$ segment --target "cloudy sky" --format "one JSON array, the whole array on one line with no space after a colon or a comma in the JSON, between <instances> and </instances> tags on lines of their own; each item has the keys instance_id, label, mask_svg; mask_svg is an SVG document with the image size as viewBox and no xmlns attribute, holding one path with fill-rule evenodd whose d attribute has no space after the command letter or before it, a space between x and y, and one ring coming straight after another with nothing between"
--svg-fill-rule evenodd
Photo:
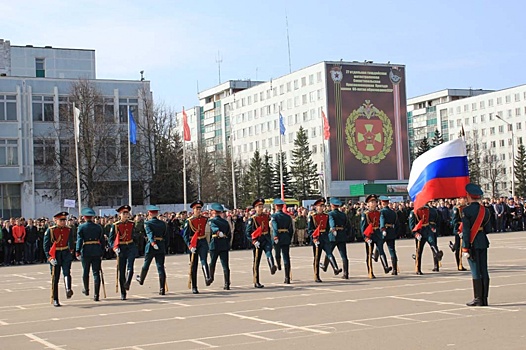
<instances>
[{"instance_id":1,"label":"cloudy sky","mask_svg":"<svg viewBox=\"0 0 526 350\"><path fill-rule=\"evenodd\" d=\"M526 27L523 16L526 11L526 2L519 0L459 0L338 1L291 0L241 1L196 0L192 1L80 0L73 1L57 0L0 0L1 17L0 38L10 40L12 45L25 45L96 49L97 78L120 79L139 79L141 70L145 70L145 78L151 81L156 100L176 109L197 104L197 91L213 87L219 80L217 59L221 59L221 80L238 79L267 80L287 74L289 70L286 17L289 25L292 71L325 60L372 61L405 64L407 68L407 96L412 97L446 88L501 89L526 83Z\"/></svg>"}]
</instances>

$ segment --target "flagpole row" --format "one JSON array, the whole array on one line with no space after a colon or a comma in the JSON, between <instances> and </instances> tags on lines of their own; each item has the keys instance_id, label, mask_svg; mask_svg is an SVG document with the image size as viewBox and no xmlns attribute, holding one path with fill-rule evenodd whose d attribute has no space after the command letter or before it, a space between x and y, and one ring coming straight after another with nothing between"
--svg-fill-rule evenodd
<instances>
[{"instance_id":1,"label":"flagpole row","mask_svg":"<svg viewBox=\"0 0 526 350\"><path fill-rule=\"evenodd\" d=\"M77 189L78 211L78 215L80 218L82 206L81 199L81 193L80 170L80 166L78 146L80 135L80 110L76 107L74 102L73 105L74 129L75 152L76 158L76 167Z\"/></svg>"}]
</instances>

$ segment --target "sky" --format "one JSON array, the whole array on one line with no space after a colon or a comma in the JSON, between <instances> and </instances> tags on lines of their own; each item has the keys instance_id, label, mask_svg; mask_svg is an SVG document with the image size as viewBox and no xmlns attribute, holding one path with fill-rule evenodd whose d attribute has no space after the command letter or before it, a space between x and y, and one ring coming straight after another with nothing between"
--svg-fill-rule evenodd
<instances>
[{"instance_id":1,"label":"sky","mask_svg":"<svg viewBox=\"0 0 526 350\"><path fill-rule=\"evenodd\" d=\"M323 61L360 61L369 60L380 63L406 64L407 96L413 97L447 88L502 89L526 83L526 27L524 20L526 1L518 0L416 0L340 1L289 0L244 1L234 0L155 1L117 0L18 0L0 0L1 15L0 38L11 41L11 45L33 45L96 50L97 78L139 80L142 69L146 80L150 80L155 102L178 110L198 104L197 93L219 83L219 60L221 81L239 79L268 80L290 73L287 37L287 20L290 42L290 57L292 71Z\"/></svg>"}]
</instances>

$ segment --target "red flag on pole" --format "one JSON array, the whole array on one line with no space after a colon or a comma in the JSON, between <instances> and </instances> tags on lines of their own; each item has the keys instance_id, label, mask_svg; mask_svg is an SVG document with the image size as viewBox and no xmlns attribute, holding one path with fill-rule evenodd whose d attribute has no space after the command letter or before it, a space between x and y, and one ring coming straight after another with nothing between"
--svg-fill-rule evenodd
<instances>
[{"instance_id":1,"label":"red flag on pole","mask_svg":"<svg viewBox=\"0 0 526 350\"><path fill-rule=\"evenodd\" d=\"M261 236L262 232L262 228L260 225L256 230L255 229L251 235L252 240L256 240Z\"/></svg>"},{"instance_id":2,"label":"red flag on pole","mask_svg":"<svg viewBox=\"0 0 526 350\"><path fill-rule=\"evenodd\" d=\"M198 232L195 232L191 239L190 244L190 248L197 248L198 236Z\"/></svg>"},{"instance_id":3,"label":"red flag on pole","mask_svg":"<svg viewBox=\"0 0 526 350\"><path fill-rule=\"evenodd\" d=\"M120 236L119 232L116 232L116 236L114 241L113 248L114 250L118 248L119 248L120 242Z\"/></svg>"},{"instance_id":4,"label":"red flag on pole","mask_svg":"<svg viewBox=\"0 0 526 350\"><path fill-rule=\"evenodd\" d=\"M188 124L188 117L183 107L183 137L184 141L191 141L191 137L190 128Z\"/></svg>"},{"instance_id":5,"label":"red flag on pole","mask_svg":"<svg viewBox=\"0 0 526 350\"><path fill-rule=\"evenodd\" d=\"M364 236L368 237L368 238L372 235L373 231L373 225L371 222L364 231Z\"/></svg>"},{"instance_id":6,"label":"red flag on pole","mask_svg":"<svg viewBox=\"0 0 526 350\"><path fill-rule=\"evenodd\" d=\"M322 110L321 115L322 113L323 125L323 130L324 140L329 140L330 136L330 128L328 120L324 112Z\"/></svg>"},{"instance_id":7,"label":"red flag on pole","mask_svg":"<svg viewBox=\"0 0 526 350\"><path fill-rule=\"evenodd\" d=\"M313 233L312 236L313 239L318 239L320 235L320 233L321 229L320 231L321 226L318 226Z\"/></svg>"},{"instance_id":8,"label":"red flag on pole","mask_svg":"<svg viewBox=\"0 0 526 350\"><path fill-rule=\"evenodd\" d=\"M411 231L416 232L422 228L424 221L422 218L413 229L413 230Z\"/></svg>"},{"instance_id":9,"label":"red flag on pole","mask_svg":"<svg viewBox=\"0 0 526 350\"><path fill-rule=\"evenodd\" d=\"M55 259L56 261L56 251L57 245L56 247L56 242L54 242L50 249L48 253L49 255L49 259L52 260L50 259Z\"/></svg>"}]
</instances>

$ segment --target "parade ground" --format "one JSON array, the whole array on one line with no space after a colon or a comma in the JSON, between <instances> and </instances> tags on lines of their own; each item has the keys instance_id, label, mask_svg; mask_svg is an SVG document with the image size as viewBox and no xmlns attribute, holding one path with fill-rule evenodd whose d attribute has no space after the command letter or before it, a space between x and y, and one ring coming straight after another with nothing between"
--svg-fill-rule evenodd
<instances>
[{"instance_id":1,"label":"parade ground","mask_svg":"<svg viewBox=\"0 0 526 350\"><path fill-rule=\"evenodd\" d=\"M222 271L219 261L213 285L206 287L200 269L198 282L200 294L194 296L188 288L188 255L170 255L166 260L169 292L164 296L158 295L159 286L156 269L153 263L143 286L134 281L125 302L115 290L115 260L104 260L103 265L107 298L97 302L81 293L81 263L75 262L72 268L74 296L67 301L61 280L59 297L62 307L56 308L50 304L50 273L47 265L0 267L0 349L206 349L210 348L243 349L526 349L526 247L525 232L490 234L489 262L491 282L488 307L468 307L464 304L473 298L471 273L457 271L453 254L448 247L449 237L439 238L439 246L444 252L441 272L430 272L433 267L431 251L426 246L423 257L423 277L414 274L414 240L396 241L400 264L400 276L384 275L380 262L374 264L376 280L367 279L364 243L347 244L350 261L350 280L343 280L329 271L321 274L322 283L313 282L312 247L291 247L293 284L283 285L283 270L271 276L266 262L261 264L261 283L266 286L262 289L254 289L252 281L252 251L232 251L230 257L232 286L230 291L224 291ZM144 259L138 258L134 270L139 271Z\"/></svg>"}]
</instances>

